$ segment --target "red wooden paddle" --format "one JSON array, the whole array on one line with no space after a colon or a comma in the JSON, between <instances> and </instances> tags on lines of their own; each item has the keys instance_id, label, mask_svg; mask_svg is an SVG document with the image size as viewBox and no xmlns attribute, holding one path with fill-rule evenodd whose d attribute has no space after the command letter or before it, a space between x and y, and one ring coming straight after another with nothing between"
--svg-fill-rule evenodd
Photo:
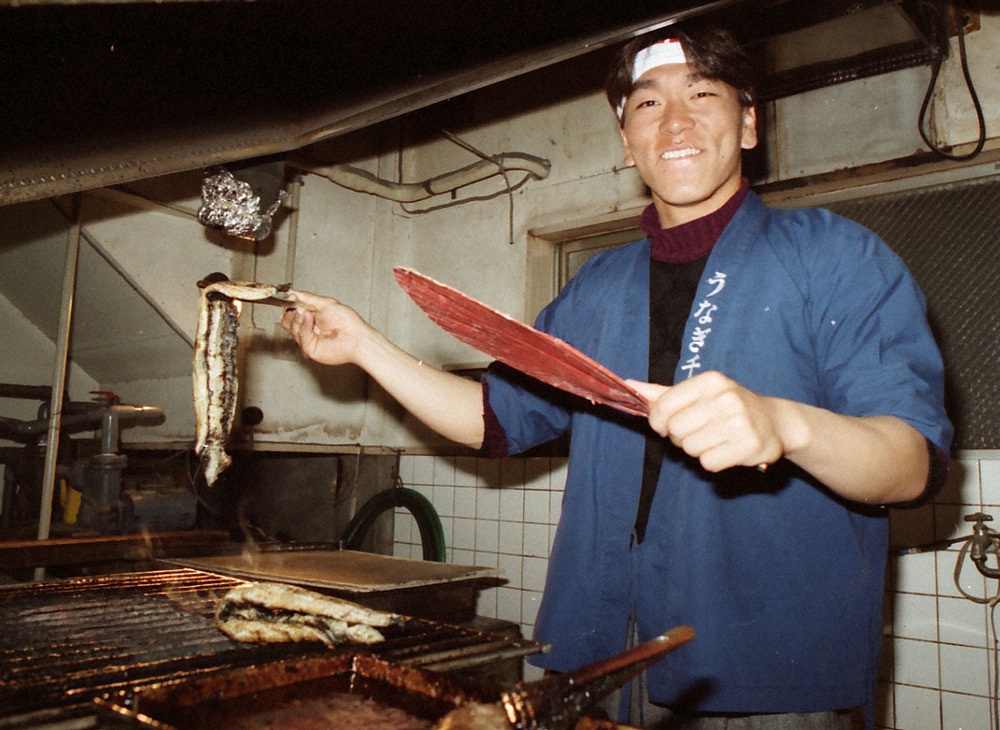
<instances>
[{"instance_id":1,"label":"red wooden paddle","mask_svg":"<svg viewBox=\"0 0 1000 730\"><path fill-rule=\"evenodd\" d=\"M394 273L399 284L430 319L461 341L508 365L550 385L582 397L593 403L600 403L634 415L647 416L650 406L642 396L611 371L565 342L522 323L412 269L396 267Z\"/></svg>"}]
</instances>

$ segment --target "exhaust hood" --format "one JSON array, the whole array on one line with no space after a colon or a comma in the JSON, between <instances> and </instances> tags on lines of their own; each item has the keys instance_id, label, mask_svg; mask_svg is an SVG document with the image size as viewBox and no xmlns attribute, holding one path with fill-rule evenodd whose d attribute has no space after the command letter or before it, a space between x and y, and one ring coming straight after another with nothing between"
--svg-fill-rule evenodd
<instances>
[{"instance_id":1,"label":"exhaust hood","mask_svg":"<svg viewBox=\"0 0 1000 730\"><path fill-rule=\"evenodd\" d=\"M707 16L732 24L750 45L759 45L765 70L762 98L773 98L910 65L929 63L937 51L917 12L905 1L718 0L714 2L631 0L585 6L564 0L535 3L397 0L308 0L115 2L0 0L0 63L7 71L0 84L5 123L0 128L0 204L25 201L285 152L378 123L538 69L610 47L635 36L692 17Z\"/></svg>"}]
</instances>

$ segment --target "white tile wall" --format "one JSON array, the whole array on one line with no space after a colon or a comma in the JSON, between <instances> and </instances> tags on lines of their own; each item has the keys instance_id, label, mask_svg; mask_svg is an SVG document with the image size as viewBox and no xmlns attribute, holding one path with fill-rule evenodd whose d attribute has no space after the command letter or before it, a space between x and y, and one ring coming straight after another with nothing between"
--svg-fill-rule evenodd
<instances>
[{"instance_id":1,"label":"white tile wall","mask_svg":"<svg viewBox=\"0 0 1000 730\"><path fill-rule=\"evenodd\" d=\"M448 562L498 568L506 581L504 585L481 592L477 609L480 615L519 623L524 637L531 637L544 583L551 543L559 514L565 478L565 460L544 458L477 459L466 457L446 457L403 455L400 462L400 475L404 485L425 495L437 509L445 536ZM411 515L402 507L395 514L394 555L419 559L422 555L419 532ZM525 679L532 679L541 675L536 669L525 666Z\"/></svg>"},{"instance_id":2,"label":"white tile wall","mask_svg":"<svg viewBox=\"0 0 1000 730\"><path fill-rule=\"evenodd\" d=\"M962 591L981 600L1000 595L1000 582L982 577L967 556L960 561L964 540L946 546L937 544L970 536L972 527L963 518L979 510L993 515L1000 528L1000 452L970 452L956 459L948 485L932 503L915 510L891 512L891 544L900 547L938 545L938 549L891 555L888 576L886 642L880 675L878 727L888 730L985 730L994 727L994 678L996 654L992 607L968 598Z\"/></svg>"},{"instance_id":3,"label":"white tile wall","mask_svg":"<svg viewBox=\"0 0 1000 730\"><path fill-rule=\"evenodd\" d=\"M968 599L955 585L955 570L963 543L957 542L946 547L891 555L887 585L885 635L877 699L876 726L882 730L986 730L992 726L995 655L992 607ZM444 529L449 562L497 567L507 583L481 593L478 613L519 623L525 636L531 636L547 566L547 558L559 517L566 472L565 459L535 458L485 459L403 455L400 466L403 483L427 496L437 508ZM891 545L898 547L925 547L971 534L964 516L981 510L992 514L1000 530L1000 452L970 452L957 459L949 483L933 503L914 510L898 510L891 512ZM422 553L416 524L406 511L396 513L395 554L419 559ZM959 574L959 584L966 593L986 600L1000 592L998 581L983 578L967 558ZM538 677L538 671L526 666L526 679Z\"/></svg>"}]
</instances>

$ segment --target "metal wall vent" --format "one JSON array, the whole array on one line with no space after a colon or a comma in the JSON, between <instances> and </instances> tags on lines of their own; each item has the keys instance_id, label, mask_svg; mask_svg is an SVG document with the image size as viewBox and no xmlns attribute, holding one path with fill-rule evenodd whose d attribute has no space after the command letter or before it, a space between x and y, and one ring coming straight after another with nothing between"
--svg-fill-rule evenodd
<instances>
[{"instance_id":1,"label":"metal wall vent","mask_svg":"<svg viewBox=\"0 0 1000 730\"><path fill-rule=\"evenodd\" d=\"M1000 449L1000 266L998 224L1000 205L1000 175L826 205L829 209L854 220L877 232L905 260L927 297L930 322L945 359L948 412L956 428L954 449Z\"/></svg>"},{"instance_id":2,"label":"metal wall vent","mask_svg":"<svg viewBox=\"0 0 1000 730\"><path fill-rule=\"evenodd\" d=\"M820 204L826 208L858 222L879 234L905 261L926 295L930 322L944 358L946 370L946 407L956 430L953 449L1000 449L1000 254L1000 175ZM628 230L563 242L560 246L558 287L562 287L584 261L597 253L643 237L637 226ZM808 197L787 206L812 205Z\"/></svg>"}]
</instances>

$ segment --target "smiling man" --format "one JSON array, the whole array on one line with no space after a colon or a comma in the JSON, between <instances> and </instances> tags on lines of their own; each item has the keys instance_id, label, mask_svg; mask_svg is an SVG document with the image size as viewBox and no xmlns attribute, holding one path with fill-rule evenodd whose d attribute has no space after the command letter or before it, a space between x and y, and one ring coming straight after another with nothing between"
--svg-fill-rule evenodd
<instances>
[{"instance_id":1,"label":"smiling man","mask_svg":"<svg viewBox=\"0 0 1000 730\"><path fill-rule=\"evenodd\" d=\"M633 73L637 75L619 109L627 164L634 164L651 190L661 226L668 229L716 211L740 188L743 151L757 145L755 108L741 99L738 90L721 79L704 77L687 63L681 42L669 38L644 49L634 61Z\"/></svg>"},{"instance_id":2,"label":"smiling man","mask_svg":"<svg viewBox=\"0 0 1000 730\"><path fill-rule=\"evenodd\" d=\"M282 319L309 358L329 364L355 362L428 426L491 457L516 454L570 432L568 479L534 637L553 648L532 661L559 672L589 664L680 625L693 625L695 640L652 667L620 706L619 719L648 727L748 730L843 730L851 727L851 711L864 705L871 726L888 536L888 505L912 505L934 494L944 481L952 428L943 409L943 365L926 320L923 296L901 260L872 232L821 209L778 211L766 207L742 175L742 152L758 143L751 63L729 34L715 29L687 29L668 39L635 41L623 49L607 83L607 96L620 121L625 153L651 190L652 202L640 218L646 239L592 257L537 319L536 327L568 342L632 382L651 404L648 421L584 402L496 365L478 383L429 367L401 350L336 300L302 293L316 311L292 310Z\"/></svg>"}]
</instances>

